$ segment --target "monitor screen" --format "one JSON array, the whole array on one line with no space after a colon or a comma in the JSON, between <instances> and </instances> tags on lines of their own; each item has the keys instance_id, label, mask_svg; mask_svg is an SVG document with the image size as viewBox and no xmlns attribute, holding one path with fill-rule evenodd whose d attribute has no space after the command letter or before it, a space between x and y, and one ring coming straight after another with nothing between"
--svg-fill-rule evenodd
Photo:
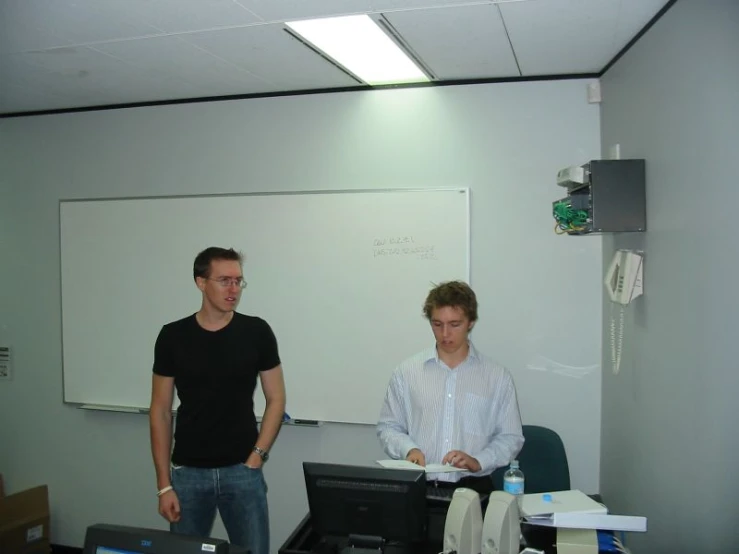
<instances>
[{"instance_id":1,"label":"monitor screen","mask_svg":"<svg viewBox=\"0 0 739 554\"><path fill-rule=\"evenodd\" d=\"M330 535L347 537L359 535L389 541L408 543L423 541L426 537L426 479L424 470L405 470L307 462L303 462L307 494L313 529L322 536Z\"/></svg>"}]
</instances>

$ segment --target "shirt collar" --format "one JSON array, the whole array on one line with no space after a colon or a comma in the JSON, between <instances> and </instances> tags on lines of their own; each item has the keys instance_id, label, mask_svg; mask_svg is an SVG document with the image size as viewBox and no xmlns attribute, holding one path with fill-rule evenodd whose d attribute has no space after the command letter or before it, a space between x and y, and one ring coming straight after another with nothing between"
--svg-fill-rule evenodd
<instances>
[{"instance_id":1,"label":"shirt collar","mask_svg":"<svg viewBox=\"0 0 739 554\"><path fill-rule=\"evenodd\" d=\"M424 362L435 361L438 363L440 363L437 350L435 345L423 351L422 354ZM472 359L479 360L480 357L478 352L471 341L468 341L469 346L468 359Z\"/></svg>"}]
</instances>

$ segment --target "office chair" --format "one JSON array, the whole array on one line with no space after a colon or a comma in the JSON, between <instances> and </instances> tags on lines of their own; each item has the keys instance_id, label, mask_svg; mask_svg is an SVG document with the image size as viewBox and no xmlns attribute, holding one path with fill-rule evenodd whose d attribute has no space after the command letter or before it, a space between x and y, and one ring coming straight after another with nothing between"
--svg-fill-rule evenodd
<instances>
[{"instance_id":1,"label":"office chair","mask_svg":"<svg viewBox=\"0 0 739 554\"><path fill-rule=\"evenodd\" d=\"M532 425L523 425L524 445L517 458L525 477L525 493L536 493L570 489L570 476L566 453L560 436L554 431L544 427ZM492 475L495 490L503 490L503 476L508 467L497 468Z\"/></svg>"}]
</instances>

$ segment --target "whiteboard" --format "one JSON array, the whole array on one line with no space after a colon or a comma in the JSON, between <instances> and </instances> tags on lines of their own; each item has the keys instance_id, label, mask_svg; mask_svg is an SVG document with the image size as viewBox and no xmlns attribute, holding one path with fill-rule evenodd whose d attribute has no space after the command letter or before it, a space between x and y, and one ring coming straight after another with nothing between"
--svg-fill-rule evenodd
<instances>
[{"instance_id":1,"label":"whiteboard","mask_svg":"<svg viewBox=\"0 0 739 554\"><path fill-rule=\"evenodd\" d=\"M292 418L355 423L375 423L391 373L400 361L434 343L428 323L422 316L422 304L432 284L451 279L469 280L469 189L397 190L260 194L60 201L63 372L65 402L145 409L149 406L154 343L163 324L196 313L202 298L192 279L192 264L197 253L209 246L232 247L245 255L244 276L248 284L236 311L265 318L276 334L287 387L287 412ZM265 400L258 386L255 396L255 412L261 416Z\"/></svg>"}]
</instances>

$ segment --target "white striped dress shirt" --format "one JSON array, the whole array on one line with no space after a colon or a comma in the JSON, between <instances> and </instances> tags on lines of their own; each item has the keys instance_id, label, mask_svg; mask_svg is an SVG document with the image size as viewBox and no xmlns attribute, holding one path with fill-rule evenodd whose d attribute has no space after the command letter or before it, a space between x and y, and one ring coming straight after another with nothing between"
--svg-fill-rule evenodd
<instances>
[{"instance_id":1,"label":"white striped dress shirt","mask_svg":"<svg viewBox=\"0 0 739 554\"><path fill-rule=\"evenodd\" d=\"M452 370L439 358L435 347L424 351L400 364L393 374L383 403L377 428L378 437L387 455L395 459L404 459L411 449L418 448L424 453L427 464L440 462L450 450L460 450L479 460L481 471L474 473L467 472L428 474L426 478L442 481L456 481L468 475L481 476L490 474L498 467L506 465L518 454L524 442L514 383L508 371L477 351L470 342L469 356L458 366Z\"/></svg>"}]
</instances>

